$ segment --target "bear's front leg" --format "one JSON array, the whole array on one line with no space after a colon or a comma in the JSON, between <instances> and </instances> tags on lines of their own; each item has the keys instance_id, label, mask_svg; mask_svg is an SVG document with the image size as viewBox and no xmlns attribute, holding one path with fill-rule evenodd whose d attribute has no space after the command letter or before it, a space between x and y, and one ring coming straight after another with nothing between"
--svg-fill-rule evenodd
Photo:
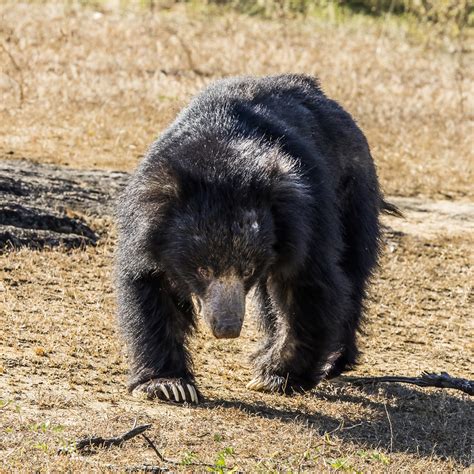
<instances>
[{"instance_id":1,"label":"bear's front leg","mask_svg":"<svg viewBox=\"0 0 474 474\"><path fill-rule=\"evenodd\" d=\"M199 393L196 389L190 366L191 362L186 347L186 340L193 327L193 310L191 302L179 300L167 282L165 275L150 275L136 279L124 274L118 277L118 321L127 346L130 360L130 373L129 390L135 395L181 403L184 402L199 403Z\"/></svg>"},{"instance_id":2,"label":"bear's front leg","mask_svg":"<svg viewBox=\"0 0 474 474\"><path fill-rule=\"evenodd\" d=\"M266 338L254 357L255 376L246 387L253 390L284 393L288 394L310 390L324 378L339 355L342 347L342 339L348 315L348 284L344 275L336 270L322 280L303 275L294 279L295 283L274 280L267 285L267 302L262 309L265 313L260 316L274 322L267 327Z\"/></svg>"}]
</instances>

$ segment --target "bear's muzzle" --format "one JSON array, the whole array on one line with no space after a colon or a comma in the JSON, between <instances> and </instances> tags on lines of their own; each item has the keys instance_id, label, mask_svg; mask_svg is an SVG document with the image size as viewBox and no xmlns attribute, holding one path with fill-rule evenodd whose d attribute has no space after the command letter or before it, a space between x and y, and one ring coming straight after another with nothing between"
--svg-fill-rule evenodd
<instances>
[{"instance_id":1,"label":"bear's muzzle","mask_svg":"<svg viewBox=\"0 0 474 474\"><path fill-rule=\"evenodd\" d=\"M211 282L208 287L205 296L201 302L201 312L204 319L210 328L213 334L217 338L235 338L239 337L243 323L245 311L245 291L243 281L238 277L233 275L219 278Z\"/></svg>"}]
</instances>

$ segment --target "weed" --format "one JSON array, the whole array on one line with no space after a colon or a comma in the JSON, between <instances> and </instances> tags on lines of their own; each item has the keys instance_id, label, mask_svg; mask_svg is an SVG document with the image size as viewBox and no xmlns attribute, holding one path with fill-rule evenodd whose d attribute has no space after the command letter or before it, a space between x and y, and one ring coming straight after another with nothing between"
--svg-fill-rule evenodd
<instances>
[{"instance_id":1,"label":"weed","mask_svg":"<svg viewBox=\"0 0 474 474\"><path fill-rule=\"evenodd\" d=\"M33 447L38 450L45 452L43 453L48 453L49 449L48 444L44 442L39 442L41 443L35 443Z\"/></svg>"},{"instance_id":2,"label":"weed","mask_svg":"<svg viewBox=\"0 0 474 474\"><path fill-rule=\"evenodd\" d=\"M364 459L379 462L385 465L386 465L390 464L390 460L388 456L378 451L370 451L360 450L356 452L357 456L358 456Z\"/></svg>"},{"instance_id":3,"label":"weed","mask_svg":"<svg viewBox=\"0 0 474 474\"><path fill-rule=\"evenodd\" d=\"M180 463L180 464L184 466L188 466L194 464L198 462L197 454L193 451L186 451L182 456Z\"/></svg>"},{"instance_id":4,"label":"weed","mask_svg":"<svg viewBox=\"0 0 474 474\"><path fill-rule=\"evenodd\" d=\"M48 420L43 422L37 423L30 425L30 431L43 433L50 432L58 433L64 431L64 426L60 425L53 425L50 420Z\"/></svg>"},{"instance_id":5,"label":"weed","mask_svg":"<svg viewBox=\"0 0 474 474\"><path fill-rule=\"evenodd\" d=\"M337 470L344 470L344 471L353 469L351 468L353 467L349 464L349 460L345 458L339 458L330 460L329 459L329 463L331 467Z\"/></svg>"},{"instance_id":6,"label":"weed","mask_svg":"<svg viewBox=\"0 0 474 474\"><path fill-rule=\"evenodd\" d=\"M229 468L227 466L227 457L229 456L234 457L235 452L233 447L227 447L222 450L218 452L217 457L214 463L214 466L207 469L211 472L218 474L229 474L237 472L237 467Z\"/></svg>"}]
</instances>

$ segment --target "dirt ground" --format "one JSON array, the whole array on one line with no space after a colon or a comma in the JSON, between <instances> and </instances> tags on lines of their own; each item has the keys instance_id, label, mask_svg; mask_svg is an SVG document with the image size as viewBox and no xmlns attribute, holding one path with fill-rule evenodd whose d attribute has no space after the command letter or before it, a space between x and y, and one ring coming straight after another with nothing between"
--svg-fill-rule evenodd
<instances>
[{"instance_id":1,"label":"dirt ground","mask_svg":"<svg viewBox=\"0 0 474 474\"><path fill-rule=\"evenodd\" d=\"M472 58L468 45L447 39L434 43L393 23L358 18L335 24L311 20L265 20L228 13L211 17L200 11L173 7L155 11L43 3L0 2L0 155L88 168L132 169L147 146L195 91L217 76L247 73L271 73L289 70L320 74L324 89L352 112L368 135L384 189L405 212L406 219L387 218L386 246L370 293L361 364L353 375L417 375L422 371L445 371L457 377L473 378L472 297L474 233L472 135L472 71L467 65ZM93 223L104 236L97 246L79 250L10 250L0 255L0 472L120 472L149 465L180 472L401 472L467 472L472 462L474 410L471 399L458 391L420 388L400 384L356 387L343 382L326 382L304 395L285 397L248 391L245 387L251 373L247 358L259 337L249 314L241 338L230 341L213 340L203 326L193 340L197 380L205 399L197 408L138 400L126 394L126 357L114 323L115 306L111 273L115 238L113 222L105 219ZM115 436L128 430L135 424L152 423L147 433L166 460L162 461L141 436L122 446L84 456L57 454L58 448L85 435Z\"/></svg>"}]
</instances>

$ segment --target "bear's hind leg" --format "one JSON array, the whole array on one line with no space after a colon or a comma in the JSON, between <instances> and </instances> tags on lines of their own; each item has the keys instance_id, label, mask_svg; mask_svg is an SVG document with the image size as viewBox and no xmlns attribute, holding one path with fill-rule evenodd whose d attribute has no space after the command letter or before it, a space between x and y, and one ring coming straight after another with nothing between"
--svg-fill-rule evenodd
<instances>
[{"instance_id":1,"label":"bear's hind leg","mask_svg":"<svg viewBox=\"0 0 474 474\"><path fill-rule=\"evenodd\" d=\"M345 206L346 211L343 217L344 229L344 252L341 266L351 283L352 288L350 297L349 316L344 328L343 347L341 355L335 362L326 378L333 378L348 370L354 369L358 361L359 353L357 346L357 335L363 322L364 304L367 286L376 264L380 245L380 226L378 218L378 203L380 198L371 194L367 195L367 189L360 187L349 193L350 204Z\"/></svg>"},{"instance_id":2,"label":"bear's hind leg","mask_svg":"<svg viewBox=\"0 0 474 474\"><path fill-rule=\"evenodd\" d=\"M337 377L346 371L350 371L356 367L360 353L357 344L357 336L363 316L363 304L364 292L358 292L353 289L349 314L350 316L345 324L344 329L341 352L334 362L326 377L327 379L331 379Z\"/></svg>"},{"instance_id":3,"label":"bear's hind leg","mask_svg":"<svg viewBox=\"0 0 474 474\"><path fill-rule=\"evenodd\" d=\"M329 272L322 281L311 280L311 275L302 275L294 280L303 283L291 284L273 281L267 292L271 301L270 309L272 319L275 323L274 332L268 336L263 346L257 353L255 359L256 377L248 384L248 388L261 391L271 391L287 393L309 390L318 384L321 379L325 377L342 350L344 334L343 328L346 322L348 303L349 285L342 271L338 269Z\"/></svg>"}]
</instances>

